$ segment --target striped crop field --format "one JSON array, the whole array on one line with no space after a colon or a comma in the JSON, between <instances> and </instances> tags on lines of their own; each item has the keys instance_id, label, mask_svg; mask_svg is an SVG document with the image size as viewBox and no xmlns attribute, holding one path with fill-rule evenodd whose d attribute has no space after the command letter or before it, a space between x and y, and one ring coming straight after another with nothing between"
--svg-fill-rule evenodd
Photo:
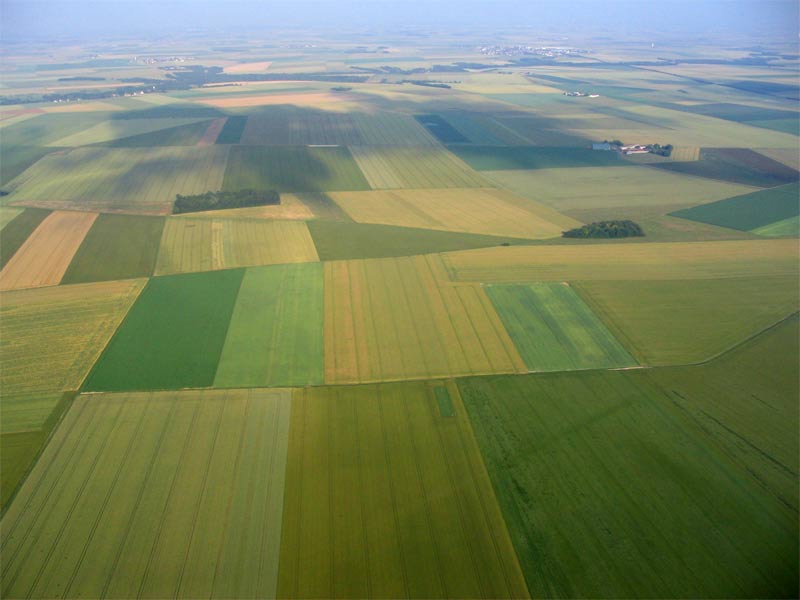
<instances>
[{"instance_id":1,"label":"striped crop field","mask_svg":"<svg viewBox=\"0 0 800 600\"><path fill-rule=\"evenodd\" d=\"M158 275L284 263L311 262L318 260L317 251L304 221L280 221L249 219L215 219L182 217L168 219L164 228L156 269Z\"/></svg>"},{"instance_id":2,"label":"striped crop field","mask_svg":"<svg viewBox=\"0 0 800 600\"><path fill-rule=\"evenodd\" d=\"M401 258L324 262L325 283L324 326L326 383L354 383L491 373L510 373L527 372L526 367L490 301L479 285L450 286L446 283L440 260L435 255Z\"/></svg>"},{"instance_id":3,"label":"striped crop field","mask_svg":"<svg viewBox=\"0 0 800 600\"><path fill-rule=\"evenodd\" d=\"M0 373L0 386L3 390L3 421L14 418L10 412L27 411L31 405L9 402L12 398L26 394L34 400L36 395L78 389L82 382L144 286L144 280L129 280L6 292L0 293L0 356L4 366ZM48 415L45 411L39 415L43 420Z\"/></svg>"},{"instance_id":4,"label":"striped crop field","mask_svg":"<svg viewBox=\"0 0 800 600\"><path fill-rule=\"evenodd\" d=\"M519 282L534 281L695 279L796 274L796 259L800 246L796 239L760 240L631 244L591 244L576 246L523 246L481 249L443 254L443 262L453 281L474 282Z\"/></svg>"},{"instance_id":5,"label":"striped crop field","mask_svg":"<svg viewBox=\"0 0 800 600\"><path fill-rule=\"evenodd\" d=\"M84 130L54 141L48 144L49 146L62 147L68 147L83 146L107 142L119 139L153 132L164 129L168 129L198 122L205 120L200 118L156 118L154 119L111 119Z\"/></svg>"},{"instance_id":6,"label":"striped crop field","mask_svg":"<svg viewBox=\"0 0 800 600\"><path fill-rule=\"evenodd\" d=\"M35 205L47 208L75 208L79 209L161 214L168 214L177 194L188 195L220 190L229 146L209 146L204 147L118 148L79 148L46 156L10 183L8 201L13 204Z\"/></svg>"},{"instance_id":7,"label":"striped crop field","mask_svg":"<svg viewBox=\"0 0 800 600\"><path fill-rule=\"evenodd\" d=\"M411 116L401 114L380 112L375 114L361 113L301 112L275 110L268 113L257 114L249 116L239 143L246 145L289 145L396 146L435 146L436 142Z\"/></svg>"},{"instance_id":8,"label":"striped crop field","mask_svg":"<svg viewBox=\"0 0 800 600\"><path fill-rule=\"evenodd\" d=\"M81 396L75 401L2 520L2 592L4 597L144 598L274 598L277 587L286 458L291 406L291 392L278 390L195 391Z\"/></svg>"},{"instance_id":9,"label":"striped crop field","mask_svg":"<svg viewBox=\"0 0 800 600\"><path fill-rule=\"evenodd\" d=\"M466 189L382 190L360 192L334 192L329 195L355 222L439 230L534 239L557 237L565 230L580 226L579 222L543 205L522 199L507 191L488 188L470 188Z\"/></svg>"},{"instance_id":10,"label":"striped crop field","mask_svg":"<svg viewBox=\"0 0 800 600\"><path fill-rule=\"evenodd\" d=\"M262 387L318 385L323 382L323 269L321 262L248 268L245 273L234 308L214 381L215 387Z\"/></svg>"},{"instance_id":11,"label":"striped crop field","mask_svg":"<svg viewBox=\"0 0 800 600\"><path fill-rule=\"evenodd\" d=\"M634 366L636 362L580 297L569 285L561 283L539 283L524 285L493 285L485 288L512 339L530 371L550 371L622 367Z\"/></svg>"},{"instance_id":12,"label":"striped crop field","mask_svg":"<svg viewBox=\"0 0 800 600\"><path fill-rule=\"evenodd\" d=\"M210 387L213 382L231 316L245 269L230 269L214 272L181 274L152 278L138 300L98 361L85 383L85 389L89 391L124 391Z\"/></svg>"},{"instance_id":13,"label":"striped crop field","mask_svg":"<svg viewBox=\"0 0 800 600\"><path fill-rule=\"evenodd\" d=\"M774 324L800 308L800 294L795 273L775 276L673 281L586 281L574 283L574 287L615 334L643 364L660 365L693 363L710 358Z\"/></svg>"},{"instance_id":14,"label":"striped crop field","mask_svg":"<svg viewBox=\"0 0 800 600\"><path fill-rule=\"evenodd\" d=\"M0 272L0 291L57 285L61 280L89 230L97 217L97 213L88 213L56 211L44 219L17 251Z\"/></svg>"},{"instance_id":15,"label":"striped crop field","mask_svg":"<svg viewBox=\"0 0 800 600\"><path fill-rule=\"evenodd\" d=\"M442 148L399 148L355 146L350 148L352 154L370 185L374 189L408 188L412 189L433 188L454 188L487 187L487 181L453 154Z\"/></svg>"},{"instance_id":16,"label":"striped crop field","mask_svg":"<svg viewBox=\"0 0 800 600\"><path fill-rule=\"evenodd\" d=\"M525 598L528 592L455 384L414 383L351 387L309 388L295 391L291 418L278 598ZM449 395L451 410L443 411L436 395Z\"/></svg>"},{"instance_id":17,"label":"striped crop field","mask_svg":"<svg viewBox=\"0 0 800 600\"><path fill-rule=\"evenodd\" d=\"M235 191L243 189L271 189L281 192L319 192L339 190L358 190L369 189L369 185L362 174L348 149L343 147L247 146L231 146L229 159L222 188L226 191Z\"/></svg>"},{"instance_id":18,"label":"striped crop field","mask_svg":"<svg viewBox=\"0 0 800 600\"><path fill-rule=\"evenodd\" d=\"M707 365L661 369L556 373L514 377L479 377L460 380L458 384L533 598L667 597L672 598L776 598L793 596L798 580L797 545L798 392L797 321L795 317Z\"/></svg>"}]
</instances>

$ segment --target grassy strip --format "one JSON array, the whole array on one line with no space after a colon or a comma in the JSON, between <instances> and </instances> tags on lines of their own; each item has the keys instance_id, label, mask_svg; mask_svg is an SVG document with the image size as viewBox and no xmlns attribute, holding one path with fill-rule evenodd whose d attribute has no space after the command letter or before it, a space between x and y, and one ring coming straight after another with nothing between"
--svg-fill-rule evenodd
<instances>
[{"instance_id":1,"label":"grassy strip","mask_svg":"<svg viewBox=\"0 0 800 600\"><path fill-rule=\"evenodd\" d=\"M237 299L214 381L215 387L270 387L316 385L323 383L323 270L320 262L294 265L280 265L247 269Z\"/></svg>"}]
</instances>

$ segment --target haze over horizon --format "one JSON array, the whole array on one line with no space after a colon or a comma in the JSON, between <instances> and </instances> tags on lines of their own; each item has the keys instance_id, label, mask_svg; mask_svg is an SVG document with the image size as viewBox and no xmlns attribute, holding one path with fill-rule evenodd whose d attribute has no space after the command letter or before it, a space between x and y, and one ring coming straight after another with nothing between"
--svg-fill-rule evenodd
<instances>
[{"instance_id":1,"label":"haze over horizon","mask_svg":"<svg viewBox=\"0 0 800 600\"><path fill-rule=\"evenodd\" d=\"M335 28L372 28L376 33L418 28L480 31L505 28L528 28L544 33L643 35L650 33L700 35L764 35L767 31L773 40L790 42L798 39L798 22L800 3L796 0L679 0L671 2L578 0L571 2L527 2L520 0L432 0L375 0L371 2L331 0L303 0L268 2L237 0L222 3L209 0L170 0L166 2L118 0L1 0L0 5L0 32L5 42L47 38L78 38L84 36L162 34L202 30L212 33L231 33L304 27L328 30Z\"/></svg>"}]
</instances>

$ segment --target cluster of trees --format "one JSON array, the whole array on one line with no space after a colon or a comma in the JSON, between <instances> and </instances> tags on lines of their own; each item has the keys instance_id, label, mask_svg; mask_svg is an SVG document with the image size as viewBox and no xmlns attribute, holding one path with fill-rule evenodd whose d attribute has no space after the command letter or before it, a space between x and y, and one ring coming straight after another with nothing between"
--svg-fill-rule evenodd
<instances>
[{"instance_id":1,"label":"cluster of trees","mask_svg":"<svg viewBox=\"0 0 800 600\"><path fill-rule=\"evenodd\" d=\"M280 196L278 192L273 190L261 190L246 189L232 192L221 191L213 192L209 191L203 194L185 196L178 194L173 207L173 214L177 214L258 206L269 205L276 205L280 203Z\"/></svg>"},{"instance_id":2,"label":"cluster of trees","mask_svg":"<svg viewBox=\"0 0 800 600\"><path fill-rule=\"evenodd\" d=\"M615 238L640 237L645 235L641 227L635 222L628 220L612 220L595 222L561 233L564 238Z\"/></svg>"},{"instance_id":3,"label":"cluster of trees","mask_svg":"<svg viewBox=\"0 0 800 600\"><path fill-rule=\"evenodd\" d=\"M670 156L673 149L673 147L670 143L662 147L660 144L654 144L649 147L651 153L663 156L668 157Z\"/></svg>"}]
</instances>

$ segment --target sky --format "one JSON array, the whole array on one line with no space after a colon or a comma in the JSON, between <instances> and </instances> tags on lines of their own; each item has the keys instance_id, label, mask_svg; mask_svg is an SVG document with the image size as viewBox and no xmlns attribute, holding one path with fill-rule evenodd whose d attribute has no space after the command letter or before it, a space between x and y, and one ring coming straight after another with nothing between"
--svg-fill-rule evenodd
<instances>
[{"instance_id":1,"label":"sky","mask_svg":"<svg viewBox=\"0 0 800 600\"><path fill-rule=\"evenodd\" d=\"M559 0L351 0L0 0L0 40L39 38L156 34L204 29L218 33L278 29L282 27L306 27L312 29L372 28L376 31L406 30L410 28L443 29L496 29L525 26L547 32L614 33L625 35L655 31L694 34L744 33L763 37L770 36L797 41L800 15L800 0Z\"/></svg>"}]
</instances>

